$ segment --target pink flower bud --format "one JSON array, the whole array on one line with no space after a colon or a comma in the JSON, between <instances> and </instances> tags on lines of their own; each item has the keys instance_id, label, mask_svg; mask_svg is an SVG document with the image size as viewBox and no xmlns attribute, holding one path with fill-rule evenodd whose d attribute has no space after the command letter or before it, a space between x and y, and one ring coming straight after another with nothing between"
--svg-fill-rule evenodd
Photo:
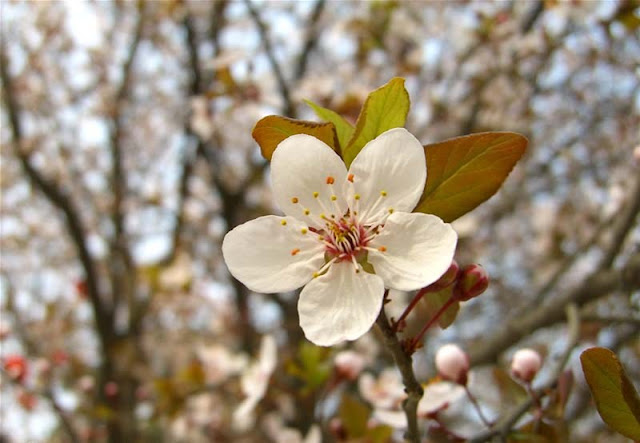
<instances>
[{"instance_id":1,"label":"pink flower bud","mask_svg":"<svg viewBox=\"0 0 640 443\"><path fill-rule=\"evenodd\" d=\"M364 369L365 363L364 358L356 352L349 350L338 352L334 360L336 371L338 376L351 381L356 380L361 371Z\"/></svg>"},{"instance_id":2,"label":"pink flower bud","mask_svg":"<svg viewBox=\"0 0 640 443\"><path fill-rule=\"evenodd\" d=\"M512 360L511 369L512 372L515 377L527 383L533 379L541 367L542 365L542 359L539 353L532 349L525 348L517 351L514 355Z\"/></svg>"},{"instance_id":3,"label":"pink flower bud","mask_svg":"<svg viewBox=\"0 0 640 443\"><path fill-rule=\"evenodd\" d=\"M489 278L487 273L481 265L476 264L466 265L461 272L457 285L457 296L460 301L467 301L483 293L489 287Z\"/></svg>"},{"instance_id":4,"label":"pink flower bud","mask_svg":"<svg viewBox=\"0 0 640 443\"><path fill-rule=\"evenodd\" d=\"M469 359L466 353L458 346L454 344L448 344L441 347L436 353L435 362L438 372L443 379L457 383L461 385L466 385L468 372L470 367Z\"/></svg>"},{"instance_id":5,"label":"pink flower bud","mask_svg":"<svg viewBox=\"0 0 640 443\"><path fill-rule=\"evenodd\" d=\"M111 398L115 397L118 393L119 392L119 388L117 383L113 381L108 381L104 386L104 391L106 396Z\"/></svg>"}]
</instances>

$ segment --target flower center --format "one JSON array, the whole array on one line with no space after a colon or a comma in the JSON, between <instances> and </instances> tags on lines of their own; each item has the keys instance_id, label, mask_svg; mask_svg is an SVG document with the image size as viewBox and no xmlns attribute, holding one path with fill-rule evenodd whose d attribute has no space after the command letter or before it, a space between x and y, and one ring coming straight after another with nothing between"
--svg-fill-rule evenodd
<instances>
[{"instance_id":1,"label":"flower center","mask_svg":"<svg viewBox=\"0 0 640 443\"><path fill-rule=\"evenodd\" d=\"M358 253L362 252L370 239L367 235L365 228L354 219L348 219L342 218L338 221L326 220L326 228L324 232L324 240L326 247L326 251L331 258L335 258L337 262L346 260L353 261Z\"/></svg>"}]
</instances>

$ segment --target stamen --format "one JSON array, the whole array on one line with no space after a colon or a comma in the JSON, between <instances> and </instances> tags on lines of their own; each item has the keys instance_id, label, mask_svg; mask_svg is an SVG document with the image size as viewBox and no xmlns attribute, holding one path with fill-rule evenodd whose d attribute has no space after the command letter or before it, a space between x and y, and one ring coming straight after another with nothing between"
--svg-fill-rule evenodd
<instances>
[{"instance_id":1,"label":"stamen","mask_svg":"<svg viewBox=\"0 0 640 443\"><path fill-rule=\"evenodd\" d=\"M349 174L348 177L348 181L349 181L353 183L354 179L354 174Z\"/></svg>"},{"instance_id":2,"label":"stamen","mask_svg":"<svg viewBox=\"0 0 640 443\"><path fill-rule=\"evenodd\" d=\"M329 175L326 179L326 184L334 184L335 182L335 181L334 177L330 176Z\"/></svg>"},{"instance_id":3,"label":"stamen","mask_svg":"<svg viewBox=\"0 0 640 443\"><path fill-rule=\"evenodd\" d=\"M387 196L387 192L383 190L379 192L381 193L379 194L383 197L386 197Z\"/></svg>"},{"instance_id":4,"label":"stamen","mask_svg":"<svg viewBox=\"0 0 640 443\"><path fill-rule=\"evenodd\" d=\"M294 256L300 252L300 249L298 248L296 248L291 251L291 255Z\"/></svg>"},{"instance_id":5,"label":"stamen","mask_svg":"<svg viewBox=\"0 0 640 443\"><path fill-rule=\"evenodd\" d=\"M292 203L295 204L299 202L299 199L297 197L293 197L291 200Z\"/></svg>"}]
</instances>

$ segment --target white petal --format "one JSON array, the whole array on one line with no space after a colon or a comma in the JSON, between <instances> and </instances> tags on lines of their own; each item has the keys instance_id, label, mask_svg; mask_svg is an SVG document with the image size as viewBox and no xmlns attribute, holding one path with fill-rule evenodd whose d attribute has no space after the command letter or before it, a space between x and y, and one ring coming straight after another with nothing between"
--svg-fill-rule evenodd
<instances>
[{"instance_id":1,"label":"white petal","mask_svg":"<svg viewBox=\"0 0 640 443\"><path fill-rule=\"evenodd\" d=\"M391 208L394 212L411 212L417 204L423 192L426 179L426 163L424 149L418 140L404 128L396 128L385 132L367 144L353 161L350 167L346 192L349 204L360 213L358 218L365 223L373 223L380 220L388 214ZM359 194L359 200L354 202L355 194Z\"/></svg>"},{"instance_id":2,"label":"white petal","mask_svg":"<svg viewBox=\"0 0 640 443\"><path fill-rule=\"evenodd\" d=\"M313 226L320 227L325 226L319 217L323 214L329 218L332 214L339 218L346 212L347 206L342 194L344 183L346 179L346 168L342 160L328 145L316 138L308 135L298 134L289 137L280 143L274 152L271 163L271 174L274 197L281 210L287 215L295 217Z\"/></svg>"},{"instance_id":3,"label":"white petal","mask_svg":"<svg viewBox=\"0 0 640 443\"><path fill-rule=\"evenodd\" d=\"M373 266L377 275L381 276L384 281L386 287L401 290L412 290L424 287L436 281L450 266L456 248L457 236L449 224L445 224L440 218L430 214L397 212L388 217L380 234L369 243L370 249L368 255L368 260Z\"/></svg>"},{"instance_id":4,"label":"white petal","mask_svg":"<svg viewBox=\"0 0 640 443\"><path fill-rule=\"evenodd\" d=\"M371 328L381 310L384 291L383 279L375 275L367 273L362 270L356 273L354 265L350 261L332 264L327 273L314 279L302 290L298 304L298 310L300 318L300 324L308 340L320 346L330 346L345 340L354 340L365 334Z\"/></svg>"},{"instance_id":5,"label":"white petal","mask_svg":"<svg viewBox=\"0 0 640 443\"><path fill-rule=\"evenodd\" d=\"M223 256L231 274L252 290L257 292L270 293L289 291L302 286L312 278L314 272L318 271L324 262L324 247L313 232L309 231L306 225L292 217L264 216L238 226L226 234L222 247Z\"/></svg>"}]
</instances>

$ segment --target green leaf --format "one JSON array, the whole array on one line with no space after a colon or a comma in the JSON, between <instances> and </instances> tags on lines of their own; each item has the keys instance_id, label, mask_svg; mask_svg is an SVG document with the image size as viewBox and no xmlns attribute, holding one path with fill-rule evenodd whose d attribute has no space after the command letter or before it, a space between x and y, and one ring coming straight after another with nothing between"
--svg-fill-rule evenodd
<instances>
[{"instance_id":1,"label":"green leaf","mask_svg":"<svg viewBox=\"0 0 640 443\"><path fill-rule=\"evenodd\" d=\"M491 197L500 187L515 165L524 153L528 142L526 138L520 134L508 132L487 132L468 135L425 146L425 151L427 166L427 180L422 198L414 211L437 215L446 222L450 222L470 211Z\"/></svg>"},{"instance_id":2,"label":"green leaf","mask_svg":"<svg viewBox=\"0 0 640 443\"><path fill-rule=\"evenodd\" d=\"M437 291L427 293L421 298L419 302L421 305L421 312L425 315L425 319L429 320L447 303L448 303L452 295L453 285ZM459 302L453 302L440 316L438 319L438 323L441 328L445 329L453 323L459 311Z\"/></svg>"},{"instance_id":3,"label":"green leaf","mask_svg":"<svg viewBox=\"0 0 640 443\"><path fill-rule=\"evenodd\" d=\"M397 77L392 79L385 85L369 94L364 104L356 123L355 129L349 141L342 151L344 162L348 167L363 147L370 141L389 129L404 126L410 105L409 95L404 86L404 79Z\"/></svg>"},{"instance_id":4,"label":"green leaf","mask_svg":"<svg viewBox=\"0 0 640 443\"><path fill-rule=\"evenodd\" d=\"M619 433L636 441L640 441L640 399L637 392L614 353L607 348L589 348L581 354L580 358L584 374L596 404L597 409L604 422Z\"/></svg>"},{"instance_id":5,"label":"green leaf","mask_svg":"<svg viewBox=\"0 0 640 443\"><path fill-rule=\"evenodd\" d=\"M367 425L371 410L364 404L349 394L344 394L339 409L339 416L347 432L348 438L356 438L365 436L367 432Z\"/></svg>"},{"instance_id":6,"label":"green leaf","mask_svg":"<svg viewBox=\"0 0 640 443\"><path fill-rule=\"evenodd\" d=\"M308 100L304 100L306 104L312 108L318 117L327 122L333 123L336 129L337 136L340 147L345 147L353 134L354 128L349 122L340 115L334 111L320 106Z\"/></svg>"},{"instance_id":7,"label":"green leaf","mask_svg":"<svg viewBox=\"0 0 640 443\"><path fill-rule=\"evenodd\" d=\"M252 136L259 145L264 158L270 161L273 153L280 142L292 135L299 134L307 134L316 137L336 151L339 145L337 140L336 129L333 123L321 123L292 119L280 116L272 115L263 118L257 122L252 132Z\"/></svg>"}]
</instances>

